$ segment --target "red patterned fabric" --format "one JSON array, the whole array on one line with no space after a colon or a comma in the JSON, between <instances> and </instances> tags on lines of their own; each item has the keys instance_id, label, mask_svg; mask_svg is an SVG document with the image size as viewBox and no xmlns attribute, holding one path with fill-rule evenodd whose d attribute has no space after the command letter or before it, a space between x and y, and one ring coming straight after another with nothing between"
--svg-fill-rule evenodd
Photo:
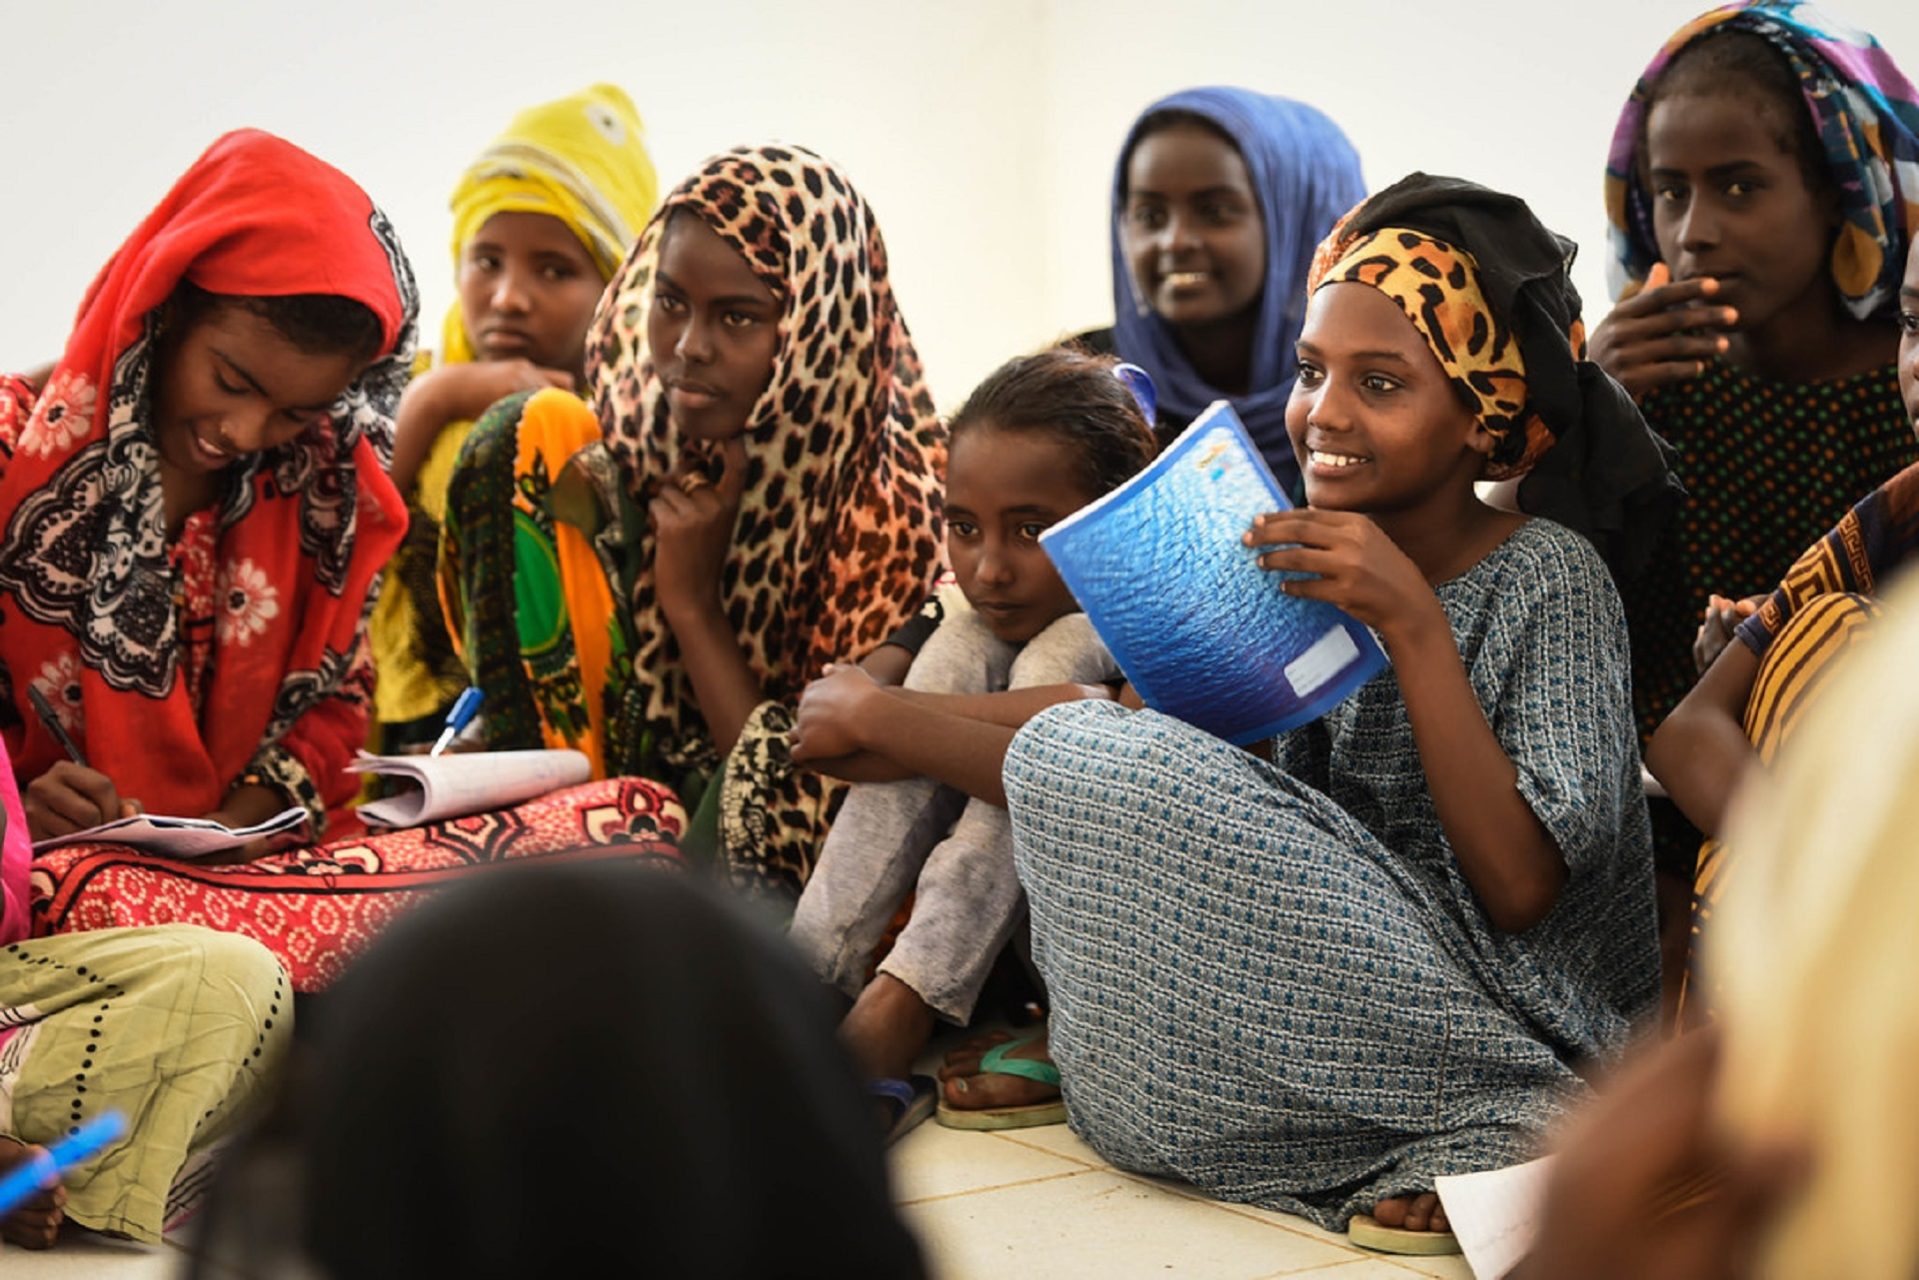
<instances>
[{"instance_id":1,"label":"red patterned fabric","mask_svg":"<svg viewBox=\"0 0 1919 1280\"><path fill-rule=\"evenodd\" d=\"M362 617L370 585L405 533L405 506L387 476L392 414L410 362L417 297L388 219L346 175L279 138L247 129L223 136L196 161L107 263L88 291L58 364L39 392L17 379L0 380L0 575L1 731L22 787L65 756L26 700L25 687L38 683L92 764L150 812L197 816L213 811L264 750L284 750L304 768L325 809L349 831L356 779L342 771L367 731L369 670ZM159 457L147 419L162 308L184 281L212 294L257 297L312 293L352 298L375 313L384 331L380 355L313 426L285 445L233 462L220 515L218 588L223 599L202 717L179 672L185 646L164 525Z\"/></svg>"},{"instance_id":2,"label":"red patterned fabric","mask_svg":"<svg viewBox=\"0 0 1919 1280\"><path fill-rule=\"evenodd\" d=\"M34 932L39 935L185 922L252 937L278 955L300 993L316 992L332 984L380 932L436 888L489 865L546 861L627 860L670 868L681 866L677 845L687 817L671 790L639 779L612 779L563 790L512 809L375 836L341 840L236 866L205 866L153 858L122 847L86 844L59 849L35 860L31 876Z\"/></svg>"}]
</instances>

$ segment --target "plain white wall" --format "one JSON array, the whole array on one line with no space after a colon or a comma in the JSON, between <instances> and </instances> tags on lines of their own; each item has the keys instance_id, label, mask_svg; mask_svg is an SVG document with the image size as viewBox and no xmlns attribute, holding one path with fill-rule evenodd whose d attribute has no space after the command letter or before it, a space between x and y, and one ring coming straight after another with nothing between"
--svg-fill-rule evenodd
<instances>
[{"instance_id":1,"label":"plain white wall","mask_svg":"<svg viewBox=\"0 0 1919 1280\"><path fill-rule=\"evenodd\" d=\"M1579 280L1592 323L1604 312L1601 168L1616 113L1648 56L1703 0L1488 0L1472 5L1423 0L976 0L963 6L920 0L715 0L671 7L652 0L482 0L432 11L406 3L171 0L161 3L0 0L8 56L0 78L0 133L9 148L0 217L0 365L17 369L54 356L89 277L185 165L221 130L251 123L283 134L352 173L394 217L422 279L429 342L452 293L445 198L464 163L520 107L603 78L624 85L644 114L664 187L720 147L774 137L808 144L843 162L877 209L892 254L896 286L937 394L949 406L1006 355L1111 317L1106 204L1116 145L1141 106L1189 83L1238 83L1315 102L1353 137L1374 187L1417 167L1471 177L1525 195L1550 225L1582 242ZM1847 0L1842 9L1919 75L1919 7L1896 0Z\"/></svg>"}]
</instances>

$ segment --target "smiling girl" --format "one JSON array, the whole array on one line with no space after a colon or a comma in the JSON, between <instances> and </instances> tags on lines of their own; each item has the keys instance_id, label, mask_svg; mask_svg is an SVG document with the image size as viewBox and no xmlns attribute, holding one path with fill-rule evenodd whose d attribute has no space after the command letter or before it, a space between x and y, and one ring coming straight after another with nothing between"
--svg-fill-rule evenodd
<instances>
[{"instance_id":1,"label":"smiling girl","mask_svg":"<svg viewBox=\"0 0 1919 1280\"><path fill-rule=\"evenodd\" d=\"M1314 245L1365 192L1358 156L1337 125L1311 106L1243 89L1217 86L1182 90L1151 105L1130 130L1117 164L1111 211L1115 328L1082 335L1083 344L1144 367L1157 386L1162 429L1174 435L1214 399L1229 398L1283 484L1293 489L1299 474L1284 432L1284 409L1294 371L1293 346L1302 315L1303 284Z\"/></svg>"},{"instance_id":2,"label":"smiling girl","mask_svg":"<svg viewBox=\"0 0 1919 1280\"><path fill-rule=\"evenodd\" d=\"M871 211L841 170L801 147L742 147L712 158L670 194L603 298L587 343L591 407L559 389L510 398L489 412L465 447L451 486L441 574L452 633L485 700L487 740L493 747L573 746L589 754L598 773L665 780L699 811L688 848L713 855L742 887L790 904L809 873L840 785L789 762L787 739L800 689L827 664L856 660L878 646L926 599L938 557L938 479L945 441L888 277L886 249Z\"/></svg>"},{"instance_id":3,"label":"smiling girl","mask_svg":"<svg viewBox=\"0 0 1919 1280\"><path fill-rule=\"evenodd\" d=\"M1441 1228L1432 1178L1528 1159L1549 1122L1581 1091L1580 1069L1619 1050L1658 992L1649 848L1620 609L1605 565L1590 543L1563 525L1481 506L1476 481L1523 474L1557 511L1601 513L1663 472L1656 449L1625 395L1583 355L1568 243L1544 230L1520 201L1460 181L1416 175L1369 200L1325 242L1315 264L1286 424L1311 506L1260 517L1245 535L1250 571L1291 571L1288 591L1335 603L1379 633L1393 665L1323 719L1275 740L1272 764L1155 712L1084 700L1041 712L1012 741L1003 772L1037 960L1051 1000L1051 1041L1073 1127L1115 1165L1193 1182L1211 1194L1305 1214L1328 1228L1365 1213L1395 1229Z\"/></svg>"},{"instance_id":4,"label":"smiling girl","mask_svg":"<svg viewBox=\"0 0 1919 1280\"><path fill-rule=\"evenodd\" d=\"M0 722L34 839L70 834L136 810L247 826L292 807L305 810L315 847L227 866L176 862L108 844L72 844L34 861L36 934L191 921L249 935L273 951L300 992L322 989L390 921L426 891L494 858L546 856L669 856L683 817L662 790L641 782L605 783L532 803L507 820L471 822L451 841L432 828L361 839L348 763L366 738L372 677L364 630L369 592L405 530L405 510L385 471L392 415L410 361L416 300L411 273L384 216L346 175L271 134L242 130L218 140L187 172L101 271L45 391L0 380ZM27 689L43 697L84 762L34 713Z\"/></svg>"},{"instance_id":5,"label":"smiling girl","mask_svg":"<svg viewBox=\"0 0 1919 1280\"><path fill-rule=\"evenodd\" d=\"M840 1029L855 1059L891 1108L887 1122L894 1132L924 1114L906 1075L940 1020L965 1025L996 958L1020 924L1025 905L1012 866L1010 826L998 777L999 751L974 744L1064 698L1110 696L1104 682L1118 680L1118 670L1038 541L1046 528L1121 484L1148 463L1156 450L1151 430L1112 360L1061 350L1015 359L988 377L953 416L946 494L947 552L955 580L929 607L936 618L898 688L886 688L864 669L846 666L809 686L799 704L792 757L854 782L796 910L790 937L817 974L854 1002ZM1054 1095L992 1124L1055 1122L1061 1119L1052 1064L1016 1060L999 1070L1047 1085ZM873 974L873 954L897 908L913 894L911 918ZM893 663L909 641L898 636L879 661Z\"/></svg>"},{"instance_id":6,"label":"smiling girl","mask_svg":"<svg viewBox=\"0 0 1919 1280\"><path fill-rule=\"evenodd\" d=\"M407 498L410 522L406 542L384 574L370 632L378 679L374 696L382 749L391 752L437 737L450 704L466 685L466 675L445 629L435 572L448 478L475 418L507 394L551 386L574 390L582 374L587 330L602 292L656 206L657 183L639 115L623 90L601 84L520 113L465 171L451 199L457 300L445 318L439 363L409 383L396 415L392 480Z\"/></svg>"},{"instance_id":7,"label":"smiling girl","mask_svg":"<svg viewBox=\"0 0 1919 1280\"><path fill-rule=\"evenodd\" d=\"M0 479L0 584L8 618L0 642L12 708L5 732L36 840L118 817L136 802L155 812L253 822L295 803L310 809L318 831L354 788L340 773L365 726L366 669L356 664L365 591L404 531L404 513L383 468L391 405L411 339L412 281L386 222L345 176L275 137L242 131L216 142L113 259L92 288L61 360L41 394L14 379L0 402L6 468ZM92 764L73 762L24 699L27 684L36 685ZM306 222L275 212L266 187L276 183L316 205Z\"/></svg>"}]
</instances>

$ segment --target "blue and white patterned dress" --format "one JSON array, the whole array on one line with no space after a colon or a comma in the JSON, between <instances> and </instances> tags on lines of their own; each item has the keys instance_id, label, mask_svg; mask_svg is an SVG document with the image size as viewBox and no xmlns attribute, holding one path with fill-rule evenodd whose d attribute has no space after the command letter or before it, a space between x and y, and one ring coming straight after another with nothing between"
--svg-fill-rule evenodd
<instances>
[{"instance_id":1,"label":"blue and white patterned dress","mask_svg":"<svg viewBox=\"0 0 1919 1280\"><path fill-rule=\"evenodd\" d=\"M1545 520L1531 520L1465 574L1437 588L1479 703L1519 774L1519 788L1566 858L1571 879L1547 919L1519 935L1495 932L1455 863L1435 812L1396 678L1384 672L1323 720L1277 740L1274 766L1166 716L1091 702L1064 704L1033 719L1014 741L1005 769L1020 877L1030 899L1035 957L1049 985L1052 1043L1074 1129L1117 1166L1186 1180L1216 1196L1294 1211L1332 1228L1384 1196L1433 1188L1433 1178L1530 1159L1543 1130L1584 1088L1574 1068L1617 1051L1657 1000L1658 968L1650 843L1632 715L1627 633L1605 566L1582 538Z\"/></svg>"}]
</instances>

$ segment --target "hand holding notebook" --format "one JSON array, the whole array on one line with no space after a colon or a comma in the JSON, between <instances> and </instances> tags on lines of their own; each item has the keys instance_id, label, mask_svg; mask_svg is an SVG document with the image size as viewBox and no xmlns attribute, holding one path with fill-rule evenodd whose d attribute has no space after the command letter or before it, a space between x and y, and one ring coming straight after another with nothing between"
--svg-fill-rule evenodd
<instances>
[{"instance_id":1,"label":"hand holding notebook","mask_svg":"<svg viewBox=\"0 0 1919 1280\"><path fill-rule=\"evenodd\" d=\"M260 838L294 834L309 824L307 810L291 806L265 821L236 829L210 819L143 814L118 819L76 832L35 842L32 849L36 855L72 844L93 843L128 846L155 856L191 860L242 848Z\"/></svg>"},{"instance_id":2,"label":"hand holding notebook","mask_svg":"<svg viewBox=\"0 0 1919 1280\"><path fill-rule=\"evenodd\" d=\"M1045 531L1040 542L1144 703L1239 745L1258 741L1321 717L1385 666L1385 657L1367 629L1331 604L1289 595L1280 587L1284 575L1258 567L1258 552L1241 541L1256 516L1290 509L1290 503L1229 405L1218 401L1134 479Z\"/></svg>"}]
</instances>

